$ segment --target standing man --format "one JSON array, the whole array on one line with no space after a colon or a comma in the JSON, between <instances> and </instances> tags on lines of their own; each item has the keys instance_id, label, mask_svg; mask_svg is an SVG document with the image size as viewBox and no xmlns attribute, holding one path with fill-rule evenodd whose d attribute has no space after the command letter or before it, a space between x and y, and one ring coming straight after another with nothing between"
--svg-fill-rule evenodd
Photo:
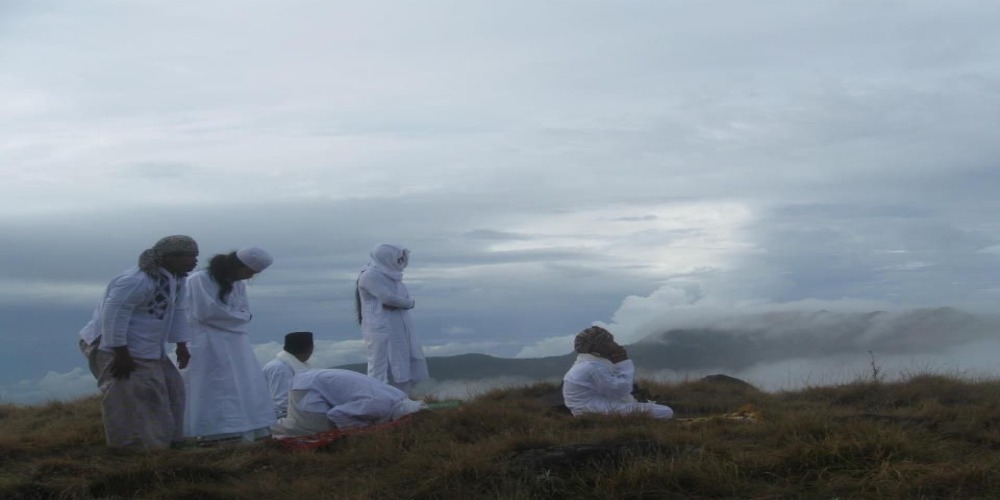
<instances>
[{"instance_id":1,"label":"standing man","mask_svg":"<svg viewBox=\"0 0 1000 500\"><path fill-rule=\"evenodd\" d=\"M285 335L283 350L278 352L275 358L263 366L263 372L267 382L277 419L283 418L287 415L288 395L295 373L310 369L308 361L312 354L314 349L313 332L293 332Z\"/></svg>"},{"instance_id":2,"label":"standing man","mask_svg":"<svg viewBox=\"0 0 1000 500\"><path fill-rule=\"evenodd\" d=\"M369 377L393 386L410 395L416 382L429 378L425 356L416 335L409 311L416 305L402 281L403 270L408 264L409 250L396 245L380 244L371 251L369 261L360 274L356 285L356 303L358 319L368 351L367 373Z\"/></svg>"},{"instance_id":3,"label":"standing man","mask_svg":"<svg viewBox=\"0 0 1000 500\"><path fill-rule=\"evenodd\" d=\"M182 438L184 409L184 384L177 368L166 356L165 342L175 343L178 366L185 368L190 358L186 343L190 337L190 328L185 316L185 276L197 266L198 246L194 239L182 234L163 238L140 255L137 266L125 271L111 281L91 320L81 331L81 345L92 364L102 395L102 413L108 446L147 450L167 447Z\"/></svg>"}]
</instances>

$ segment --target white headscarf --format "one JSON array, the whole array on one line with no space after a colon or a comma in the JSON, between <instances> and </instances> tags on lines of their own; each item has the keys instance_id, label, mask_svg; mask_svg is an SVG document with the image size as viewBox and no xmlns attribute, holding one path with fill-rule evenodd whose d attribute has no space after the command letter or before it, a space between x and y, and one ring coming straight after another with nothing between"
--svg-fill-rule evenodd
<instances>
[{"instance_id":1,"label":"white headscarf","mask_svg":"<svg viewBox=\"0 0 1000 500\"><path fill-rule=\"evenodd\" d=\"M409 250L398 245L384 244L379 244L370 252L370 260L364 269L374 269L396 280L402 280L403 270L408 264Z\"/></svg>"}]
</instances>

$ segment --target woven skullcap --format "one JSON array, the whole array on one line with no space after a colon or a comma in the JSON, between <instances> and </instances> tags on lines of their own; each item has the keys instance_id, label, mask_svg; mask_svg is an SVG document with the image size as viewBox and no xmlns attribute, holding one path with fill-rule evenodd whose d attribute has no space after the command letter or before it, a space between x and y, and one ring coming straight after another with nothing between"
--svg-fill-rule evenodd
<instances>
[{"instance_id":1,"label":"woven skullcap","mask_svg":"<svg viewBox=\"0 0 1000 500\"><path fill-rule=\"evenodd\" d=\"M160 239L152 248L158 255L167 255L177 253L192 253L197 254L199 251L196 241L191 237L184 235L172 235Z\"/></svg>"},{"instance_id":2,"label":"woven skullcap","mask_svg":"<svg viewBox=\"0 0 1000 500\"><path fill-rule=\"evenodd\" d=\"M162 238L154 244L152 248L147 249L140 254L138 261L138 267L149 276L156 278L158 275L158 269L163 263L164 256L179 253L191 253L197 255L199 252L198 245L194 239L185 235L173 235Z\"/></svg>"}]
</instances>

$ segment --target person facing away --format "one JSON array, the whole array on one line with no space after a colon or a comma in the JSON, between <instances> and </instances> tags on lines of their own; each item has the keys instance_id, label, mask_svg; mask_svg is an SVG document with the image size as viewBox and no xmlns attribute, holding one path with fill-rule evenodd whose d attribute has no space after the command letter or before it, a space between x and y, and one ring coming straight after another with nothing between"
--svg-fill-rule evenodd
<instances>
[{"instance_id":1,"label":"person facing away","mask_svg":"<svg viewBox=\"0 0 1000 500\"><path fill-rule=\"evenodd\" d=\"M367 373L370 377L398 388L411 395L415 383L429 378L426 360L416 335L409 311L415 304L402 280L403 272L409 261L409 250L396 245L379 244L371 252L369 261L360 274L356 285L356 303L358 319L367 349Z\"/></svg>"},{"instance_id":2,"label":"person facing away","mask_svg":"<svg viewBox=\"0 0 1000 500\"><path fill-rule=\"evenodd\" d=\"M563 389L564 403L574 416L590 413L619 413L644 412L658 419L671 419L674 412L670 407L653 403L638 403L631 394L634 384L634 366L624 347L615 342L612 334L605 329L597 326L593 326L582 331L575 337L574 348L578 355L576 360L563 379Z\"/></svg>"},{"instance_id":3,"label":"person facing away","mask_svg":"<svg viewBox=\"0 0 1000 500\"><path fill-rule=\"evenodd\" d=\"M341 369L314 369L297 372L294 377L289 395L287 416L279 421L272 430L276 438L308 435L333 430L345 430L394 421L404 416L428 408L424 402L409 399L403 391L360 373Z\"/></svg>"},{"instance_id":4,"label":"person facing away","mask_svg":"<svg viewBox=\"0 0 1000 500\"><path fill-rule=\"evenodd\" d=\"M274 260L264 249L249 247L232 252L213 256L207 268L194 273L187 280L189 295L188 319L192 332L190 347L192 361L183 372L187 397L184 433L186 437L195 437L204 442L227 440L255 441L269 436L271 427L276 421L266 382L248 336L252 316L244 282L269 267Z\"/></svg>"},{"instance_id":5,"label":"person facing away","mask_svg":"<svg viewBox=\"0 0 1000 500\"><path fill-rule=\"evenodd\" d=\"M283 350L278 352L276 357L263 366L263 372L268 385L276 417L280 419L287 415L288 395L294 374L301 371L310 369L308 361L314 350L313 332L293 332L285 335Z\"/></svg>"},{"instance_id":6,"label":"person facing away","mask_svg":"<svg viewBox=\"0 0 1000 500\"><path fill-rule=\"evenodd\" d=\"M165 343L174 343L178 366L185 368L191 357L186 344L190 338L190 328L185 318L186 300L185 276L197 266L198 246L194 239L182 234L162 238L139 256L138 265L123 272L111 280L91 319L80 332L80 346L88 361L102 395L102 418L108 446L143 450L165 448L182 438L185 399L183 379L165 352Z\"/></svg>"}]
</instances>

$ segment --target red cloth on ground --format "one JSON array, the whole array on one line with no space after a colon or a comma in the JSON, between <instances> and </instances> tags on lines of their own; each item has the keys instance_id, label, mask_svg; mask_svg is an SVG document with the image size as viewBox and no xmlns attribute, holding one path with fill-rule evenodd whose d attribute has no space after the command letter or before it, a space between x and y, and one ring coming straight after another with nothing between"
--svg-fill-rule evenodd
<instances>
[{"instance_id":1,"label":"red cloth on ground","mask_svg":"<svg viewBox=\"0 0 1000 500\"><path fill-rule=\"evenodd\" d=\"M333 430L311 435L292 437L275 439L275 441L288 448L294 451L314 450L321 447L329 444L345 436L384 430L398 426L410 420L412 416L408 415L397 420L385 423L368 426L360 428L343 430Z\"/></svg>"}]
</instances>

